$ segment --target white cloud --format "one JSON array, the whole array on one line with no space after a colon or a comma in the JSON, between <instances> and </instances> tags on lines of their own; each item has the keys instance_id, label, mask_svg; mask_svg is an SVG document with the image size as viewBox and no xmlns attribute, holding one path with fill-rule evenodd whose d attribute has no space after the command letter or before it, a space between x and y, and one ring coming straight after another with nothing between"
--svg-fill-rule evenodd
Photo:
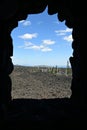
<instances>
[{"instance_id":1,"label":"white cloud","mask_svg":"<svg viewBox=\"0 0 87 130\"><path fill-rule=\"evenodd\" d=\"M40 46L34 45L33 45L29 47L31 48L29 49L40 50Z\"/></svg>"},{"instance_id":2,"label":"white cloud","mask_svg":"<svg viewBox=\"0 0 87 130\"><path fill-rule=\"evenodd\" d=\"M31 25L31 22L28 20L22 20L18 22L21 23L25 26L27 26Z\"/></svg>"},{"instance_id":3,"label":"white cloud","mask_svg":"<svg viewBox=\"0 0 87 130\"><path fill-rule=\"evenodd\" d=\"M66 32L64 33L71 32L72 32L72 29L68 28L67 27L64 31Z\"/></svg>"},{"instance_id":4,"label":"white cloud","mask_svg":"<svg viewBox=\"0 0 87 130\"><path fill-rule=\"evenodd\" d=\"M73 41L72 36L73 35L68 35L70 36L65 36L63 39L69 42L72 42Z\"/></svg>"},{"instance_id":5,"label":"white cloud","mask_svg":"<svg viewBox=\"0 0 87 130\"><path fill-rule=\"evenodd\" d=\"M41 51L44 52L52 51L52 49L48 47L43 48Z\"/></svg>"},{"instance_id":6,"label":"white cloud","mask_svg":"<svg viewBox=\"0 0 87 130\"><path fill-rule=\"evenodd\" d=\"M67 28L64 30L55 30L56 35L66 35L67 33L71 33L72 31L72 29Z\"/></svg>"},{"instance_id":7,"label":"white cloud","mask_svg":"<svg viewBox=\"0 0 87 130\"><path fill-rule=\"evenodd\" d=\"M38 34L36 33L31 34L27 33L23 35L21 35L18 37L25 40L28 39L37 38Z\"/></svg>"},{"instance_id":8,"label":"white cloud","mask_svg":"<svg viewBox=\"0 0 87 130\"><path fill-rule=\"evenodd\" d=\"M43 40L43 44L48 45L56 44L55 43L55 41L48 39L47 40Z\"/></svg>"},{"instance_id":9,"label":"white cloud","mask_svg":"<svg viewBox=\"0 0 87 130\"><path fill-rule=\"evenodd\" d=\"M30 21L26 21L22 24L25 26L27 26L31 25L31 22Z\"/></svg>"},{"instance_id":10,"label":"white cloud","mask_svg":"<svg viewBox=\"0 0 87 130\"><path fill-rule=\"evenodd\" d=\"M50 41L48 40L44 40L42 41L46 41L41 43L42 44L36 45L31 42L24 42L24 45L20 46L17 47L19 48L30 49L34 50L38 50L43 52L47 52L52 51L52 50L53 49L48 46L51 45L54 43L51 39ZM48 41L48 42L47 43L47 41ZM43 45L43 43L44 43L44 44Z\"/></svg>"},{"instance_id":11,"label":"white cloud","mask_svg":"<svg viewBox=\"0 0 87 130\"><path fill-rule=\"evenodd\" d=\"M27 49L40 50L40 51L45 52L52 51L52 49L48 47L41 45L37 45L31 44L33 45L27 46L26 45L22 48Z\"/></svg>"},{"instance_id":12,"label":"white cloud","mask_svg":"<svg viewBox=\"0 0 87 130\"><path fill-rule=\"evenodd\" d=\"M22 23L26 20L22 20L20 21L18 22L21 23Z\"/></svg>"},{"instance_id":13,"label":"white cloud","mask_svg":"<svg viewBox=\"0 0 87 130\"><path fill-rule=\"evenodd\" d=\"M27 47L28 46L32 46L34 44L31 42L25 42L25 46Z\"/></svg>"},{"instance_id":14,"label":"white cloud","mask_svg":"<svg viewBox=\"0 0 87 130\"><path fill-rule=\"evenodd\" d=\"M56 35L60 36L65 35L65 32L61 32L55 31L56 33Z\"/></svg>"},{"instance_id":15,"label":"white cloud","mask_svg":"<svg viewBox=\"0 0 87 130\"><path fill-rule=\"evenodd\" d=\"M72 42L73 40L72 36L71 32L72 34L72 29L67 28L64 30L56 30L55 32L57 36L63 36L63 38L62 39L67 41L68 42Z\"/></svg>"}]
</instances>

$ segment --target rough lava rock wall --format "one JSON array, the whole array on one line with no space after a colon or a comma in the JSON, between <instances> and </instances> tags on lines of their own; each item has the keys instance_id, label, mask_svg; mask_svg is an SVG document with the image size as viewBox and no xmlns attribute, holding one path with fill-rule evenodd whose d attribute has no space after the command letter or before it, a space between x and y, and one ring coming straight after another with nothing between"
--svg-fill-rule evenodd
<instances>
[{"instance_id":1,"label":"rough lava rock wall","mask_svg":"<svg viewBox=\"0 0 87 130\"><path fill-rule=\"evenodd\" d=\"M86 60L87 59L86 56L87 49L86 48L86 32L87 28L86 23L87 23L86 16L87 18L86 9L86 2L85 0L81 1L71 0L60 0L56 1L52 0L0 0L0 103L3 104L8 104L11 100L11 91L12 83L10 78L9 75L13 70L14 68L11 57L13 56L13 47L11 35L11 31L18 26L18 21L27 19L27 15L41 13L45 10L46 7L48 7L48 15L52 15L56 13L58 14L58 18L61 22L64 21L65 21L66 26L73 29L72 34L73 40L72 45L73 51L73 55L70 59L72 70L72 78L71 89L72 91L71 100L75 105L75 103L81 106L83 106L87 104L87 82L85 74L86 74L86 69L87 65Z\"/></svg>"}]
</instances>

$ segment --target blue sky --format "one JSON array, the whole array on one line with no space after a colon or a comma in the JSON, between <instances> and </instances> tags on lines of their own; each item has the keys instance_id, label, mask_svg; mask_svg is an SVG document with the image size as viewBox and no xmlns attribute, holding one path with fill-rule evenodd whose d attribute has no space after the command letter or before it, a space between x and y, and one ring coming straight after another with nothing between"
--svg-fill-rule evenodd
<instances>
[{"instance_id":1,"label":"blue sky","mask_svg":"<svg viewBox=\"0 0 87 130\"><path fill-rule=\"evenodd\" d=\"M13 30L11 34L13 39L13 53L12 60L14 65L18 65L33 66L38 65L59 66L66 66L67 62L68 59L69 61L69 57L72 56L72 51L73 53L72 46L72 37L71 32L72 34L72 29L68 28L64 23L65 22L60 22L57 17L57 14L52 15L48 15L47 11L47 7L46 10L43 12L39 14L29 14L26 20L19 21L18 26L18 27Z\"/></svg>"}]
</instances>

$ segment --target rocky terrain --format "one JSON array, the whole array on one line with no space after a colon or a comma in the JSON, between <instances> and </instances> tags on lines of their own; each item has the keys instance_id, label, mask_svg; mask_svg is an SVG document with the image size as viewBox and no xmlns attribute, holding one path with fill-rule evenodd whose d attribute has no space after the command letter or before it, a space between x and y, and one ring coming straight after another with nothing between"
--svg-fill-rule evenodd
<instances>
[{"instance_id":1,"label":"rocky terrain","mask_svg":"<svg viewBox=\"0 0 87 130\"><path fill-rule=\"evenodd\" d=\"M36 71L32 71L30 67L16 66L15 66L14 70L11 75L12 83L12 97L13 99L18 98L25 98L40 99L57 98L59 98L70 97L71 93L70 86L71 88L71 74L70 76L63 74L56 74L56 75L51 73L45 72Z\"/></svg>"},{"instance_id":2,"label":"rocky terrain","mask_svg":"<svg viewBox=\"0 0 87 130\"><path fill-rule=\"evenodd\" d=\"M16 66L15 65L14 70L10 76L11 76L12 82L12 99L13 99L9 107L7 115L5 118L4 123L2 120L2 123L1 128L3 125L3 128L8 128L12 130L13 128L17 129L21 128L28 129L28 128L35 129L46 130L44 129L51 130L49 129L55 130L59 128L66 128L70 125L76 128L75 126L78 125L77 120L82 121L83 117L80 111L77 107L77 109L72 106L72 103L70 99L71 91L70 86L71 88L71 80L72 78L70 73L70 75L66 75L66 73L60 73L54 74L56 73L50 73L46 71L37 70L36 68L25 67L21 66Z\"/></svg>"}]
</instances>

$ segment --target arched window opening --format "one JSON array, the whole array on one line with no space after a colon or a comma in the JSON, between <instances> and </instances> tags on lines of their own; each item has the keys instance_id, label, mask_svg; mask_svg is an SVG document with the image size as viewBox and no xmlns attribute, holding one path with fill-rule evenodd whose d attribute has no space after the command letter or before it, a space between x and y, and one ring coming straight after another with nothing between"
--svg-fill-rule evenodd
<instances>
[{"instance_id":1,"label":"arched window opening","mask_svg":"<svg viewBox=\"0 0 87 130\"><path fill-rule=\"evenodd\" d=\"M43 13L39 14L37 14L29 15L26 20L19 21L19 23L18 28L15 28L12 32L12 36L13 40L14 48L13 58L14 70L11 75L12 81L12 98L32 98L36 99L49 98L55 98L70 97L71 95L71 84L72 74L71 67L69 62L69 58L72 54L72 46L71 48L72 40L72 29L66 27L64 22L59 22L56 14L51 16L47 14L47 13L46 9Z\"/></svg>"}]
</instances>

